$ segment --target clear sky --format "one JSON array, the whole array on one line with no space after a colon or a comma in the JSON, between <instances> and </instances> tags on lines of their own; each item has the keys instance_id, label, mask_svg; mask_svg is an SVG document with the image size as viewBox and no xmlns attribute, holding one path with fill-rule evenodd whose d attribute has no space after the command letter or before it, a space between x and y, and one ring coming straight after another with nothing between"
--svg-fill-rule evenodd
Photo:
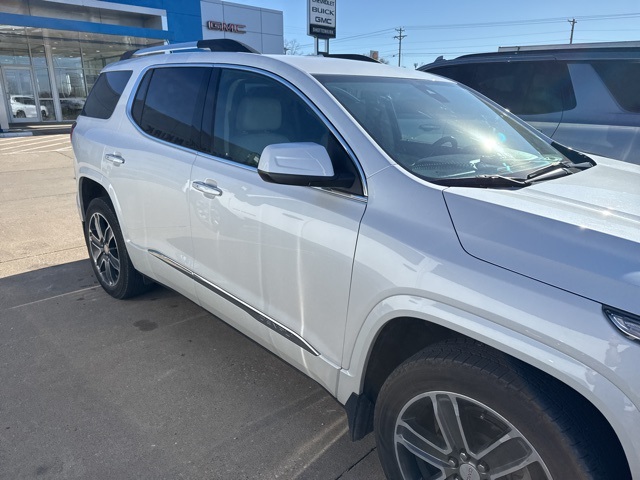
<instances>
[{"instance_id":1,"label":"clear sky","mask_svg":"<svg viewBox=\"0 0 640 480\"><path fill-rule=\"evenodd\" d=\"M469 0L337 0L337 38L330 41L330 53L367 53L375 49L392 64L398 65L398 42L396 29L403 27L401 64L409 68L433 61L439 54L451 59L469 53L496 51L499 46L530 45L568 43L571 29L570 19L576 19L573 42L578 43L640 40L640 0L539 0L533 1L511 0L491 0L487 1ZM307 35L307 0L229 0L233 3L245 4L284 11L284 41L297 40L302 54L314 53L314 40Z\"/></svg>"}]
</instances>

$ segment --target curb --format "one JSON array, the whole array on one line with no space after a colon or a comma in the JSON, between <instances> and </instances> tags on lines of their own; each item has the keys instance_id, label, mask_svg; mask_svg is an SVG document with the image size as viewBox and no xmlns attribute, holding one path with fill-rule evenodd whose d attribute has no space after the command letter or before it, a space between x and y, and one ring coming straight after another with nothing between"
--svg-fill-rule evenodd
<instances>
[{"instance_id":1,"label":"curb","mask_svg":"<svg viewBox=\"0 0 640 480\"><path fill-rule=\"evenodd\" d=\"M48 127L38 127L23 129L11 129L8 131L0 132L0 138L5 138L22 137L43 135L66 134L70 134L71 126L63 125L58 126Z\"/></svg>"}]
</instances>

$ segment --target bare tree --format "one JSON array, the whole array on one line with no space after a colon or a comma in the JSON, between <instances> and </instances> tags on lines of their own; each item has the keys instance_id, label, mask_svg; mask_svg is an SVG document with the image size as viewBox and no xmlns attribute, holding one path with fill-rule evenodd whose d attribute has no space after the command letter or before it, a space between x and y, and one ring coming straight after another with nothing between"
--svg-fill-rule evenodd
<instances>
[{"instance_id":1,"label":"bare tree","mask_svg":"<svg viewBox=\"0 0 640 480\"><path fill-rule=\"evenodd\" d=\"M285 54L290 55L301 55L302 53L301 48L299 43L296 39L288 40L285 39L284 44L284 48Z\"/></svg>"}]
</instances>

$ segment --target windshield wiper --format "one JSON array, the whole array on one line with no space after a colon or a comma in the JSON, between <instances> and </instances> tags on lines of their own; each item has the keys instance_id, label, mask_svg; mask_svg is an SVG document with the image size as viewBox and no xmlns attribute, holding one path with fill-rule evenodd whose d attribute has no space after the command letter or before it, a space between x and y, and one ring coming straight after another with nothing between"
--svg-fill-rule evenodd
<instances>
[{"instance_id":1,"label":"windshield wiper","mask_svg":"<svg viewBox=\"0 0 640 480\"><path fill-rule=\"evenodd\" d=\"M545 176L554 177L568 175L577 171L587 169L594 165L589 162L575 163L565 160L563 161L557 161L533 171L526 176L526 180L530 180L536 178L541 179L539 178Z\"/></svg>"},{"instance_id":2,"label":"windshield wiper","mask_svg":"<svg viewBox=\"0 0 640 480\"><path fill-rule=\"evenodd\" d=\"M455 178L444 178L434 179L428 178L428 181L439 185L448 186L474 187L481 188L504 188L523 187L531 185L532 183L567 175L592 167L593 163L590 162L574 163L564 160L553 162L530 173L524 178L512 177L501 175L482 174L471 177Z\"/></svg>"},{"instance_id":3,"label":"windshield wiper","mask_svg":"<svg viewBox=\"0 0 640 480\"><path fill-rule=\"evenodd\" d=\"M529 185L532 183L528 180L498 175L478 175L473 177L457 178L451 178L429 179L430 182L440 185L447 186L475 187L484 188L491 188L524 187Z\"/></svg>"}]
</instances>

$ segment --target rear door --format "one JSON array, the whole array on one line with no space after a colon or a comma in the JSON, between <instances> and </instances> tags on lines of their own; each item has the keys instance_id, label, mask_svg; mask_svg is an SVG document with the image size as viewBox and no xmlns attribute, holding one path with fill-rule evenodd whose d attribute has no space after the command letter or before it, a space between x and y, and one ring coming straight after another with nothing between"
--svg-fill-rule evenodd
<instances>
[{"instance_id":1,"label":"rear door","mask_svg":"<svg viewBox=\"0 0 640 480\"><path fill-rule=\"evenodd\" d=\"M144 272L150 269L155 279L194 299L195 295L192 279L181 271L191 269L193 265L193 251L190 236L189 211L189 181L199 139L204 96L212 69L208 67L182 66L166 66L148 70L137 87L130 108L130 116L122 122L121 127L106 139L103 161L103 172L109 179L113 188L117 211L121 217L130 253L136 267Z\"/></svg>"},{"instance_id":2,"label":"rear door","mask_svg":"<svg viewBox=\"0 0 640 480\"><path fill-rule=\"evenodd\" d=\"M314 376L305 358L321 355L334 365L340 365L352 267L359 224L366 206L361 179L352 158L333 130L314 107L289 85L269 75L255 71L228 68L221 70L218 83L212 86L205 110L204 125L203 153L197 156L192 170L190 204L196 275L202 279L196 289L202 304L215 311L245 333L264 342L265 337L287 359ZM306 187L269 184L260 179L256 166L263 148L271 143L314 142L326 147L333 161L335 170L353 172L358 179L350 189L337 191Z\"/></svg>"}]
</instances>

